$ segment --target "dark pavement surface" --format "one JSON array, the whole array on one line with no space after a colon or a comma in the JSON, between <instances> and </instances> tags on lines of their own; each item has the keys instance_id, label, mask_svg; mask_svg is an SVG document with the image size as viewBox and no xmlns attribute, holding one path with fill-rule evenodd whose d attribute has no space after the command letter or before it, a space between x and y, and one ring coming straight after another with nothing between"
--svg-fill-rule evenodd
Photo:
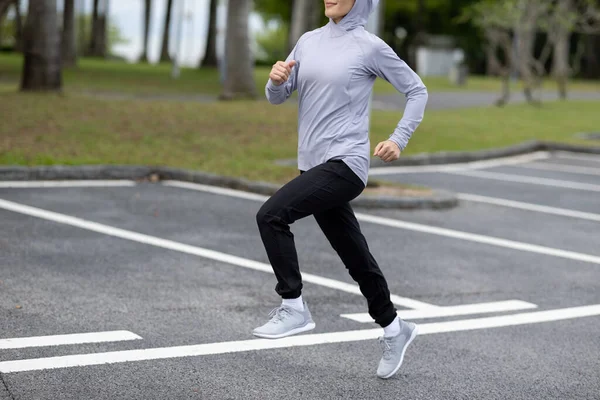
<instances>
[{"instance_id":1,"label":"dark pavement surface","mask_svg":"<svg viewBox=\"0 0 600 400\"><path fill-rule=\"evenodd\" d=\"M10 393L0 384L0 399L400 399L600 399L600 315L557 321L419 336L409 349L400 374L386 382L374 377L381 350L373 340L167 359L0 374ZM5 361L253 339L250 333L279 301L273 290L275 280L272 275L0 209L0 339L128 329L144 339L131 341L0 350L0 364ZM600 264L361 222L372 251L387 277L393 294L444 306L517 299L534 303L544 310L600 304ZM0 199L267 263L253 218L261 202L153 184L141 184L128 188L0 189ZM361 213L598 256L599 222L465 201L457 208L443 211L356 210ZM600 214L600 193L514 183L440 173L418 173L378 177L472 193ZM366 313L366 305L361 296L307 283L304 292L318 327L312 333L352 331L377 327L341 318L340 313ZM310 217L293 225L302 271L348 283L353 281ZM492 168L488 171L600 184L600 176L541 171L514 166ZM421 324L485 317L490 314L416 321ZM547 162L577 166L577 160L556 159ZM585 165L600 168L600 160ZM509 315L532 310L491 314Z\"/></svg>"}]
</instances>

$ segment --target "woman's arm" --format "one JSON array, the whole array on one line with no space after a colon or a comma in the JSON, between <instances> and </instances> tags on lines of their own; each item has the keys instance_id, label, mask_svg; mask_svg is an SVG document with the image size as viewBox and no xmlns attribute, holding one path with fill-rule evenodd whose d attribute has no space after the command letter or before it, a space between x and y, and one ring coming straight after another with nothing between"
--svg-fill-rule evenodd
<instances>
[{"instance_id":1,"label":"woman's arm","mask_svg":"<svg viewBox=\"0 0 600 400\"><path fill-rule=\"evenodd\" d=\"M295 65L291 69L288 80L279 85L275 84L272 79L268 80L265 90L266 96L268 100L271 104L281 104L285 102L297 88L297 76L298 70L297 49L299 42L298 43L286 59L284 68L289 68L291 61L295 61ZM273 73L280 63L279 61L273 68L272 74Z\"/></svg>"},{"instance_id":2,"label":"woman's arm","mask_svg":"<svg viewBox=\"0 0 600 400\"><path fill-rule=\"evenodd\" d=\"M428 93L426 88L419 76L402 60L395 53L384 41L374 36L370 43L370 51L366 52L365 57L365 63L368 71L392 84L399 92L405 94L407 101L403 117L389 139L398 145L400 150L404 150L407 145L409 140L423 119L428 99Z\"/></svg>"}]
</instances>

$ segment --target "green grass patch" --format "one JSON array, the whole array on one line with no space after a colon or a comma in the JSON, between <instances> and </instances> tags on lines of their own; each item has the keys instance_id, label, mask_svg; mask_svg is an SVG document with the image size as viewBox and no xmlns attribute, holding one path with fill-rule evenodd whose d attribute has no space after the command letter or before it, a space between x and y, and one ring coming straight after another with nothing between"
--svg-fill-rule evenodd
<instances>
[{"instance_id":1,"label":"green grass patch","mask_svg":"<svg viewBox=\"0 0 600 400\"><path fill-rule=\"evenodd\" d=\"M274 160L295 158L297 149L297 109L291 105L273 106L265 102L234 102L209 104L127 100L109 101L70 94L58 95L2 93L3 112L0 127L0 165L38 165L127 164L171 166L281 183L297 175L296 168L275 166ZM589 145L593 142L574 139L573 133L597 130L600 125L600 102L557 102L544 104L541 108L520 105L503 108L485 108L428 112L404 154L442 151L475 150L514 144L533 139L550 140ZM387 139L401 117L401 113L378 111L373 114L371 139L373 148L379 141Z\"/></svg>"},{"instance_id":2,"label":"green grass patch","mask_svg":"<svg viewBox=\"0 0 600 400\"><path fill-rule=\"evenodd\" d=\"M165 96L220 95L221 85L219 71L213 68L194 69L182 68L180 79L171 79L171 64L130 64L123 62L84 58L80 60L77 68L65 69L63 75L65 91L72 92L119 93L127 94ZM426 77L424 81L430 92L449 91L500 91L501 84L500 79L477 76L469 77L467 85L460 87L453 85L444 77ZM0 93L7 89L16 90L18 87L23 59L19 54L0 54ZM257 67L254 72L258 97L264 97L263 93L270 69L266 67ZM600 91L600 81L573 81L570 85L570 90ZM392 94L397 92L389 83L377 78L374 90L375 94ZM548 79L543 86L548 89L555 89L555 84ZM514 90L519 90L520 85L517 81L513 86Z\"/></svg>"}]
</instances>

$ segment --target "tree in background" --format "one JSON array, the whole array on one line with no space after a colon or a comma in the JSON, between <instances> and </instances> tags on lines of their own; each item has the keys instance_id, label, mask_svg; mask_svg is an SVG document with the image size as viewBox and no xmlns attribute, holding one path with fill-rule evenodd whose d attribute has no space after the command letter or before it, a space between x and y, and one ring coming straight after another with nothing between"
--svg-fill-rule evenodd
<instances>
[{"instance_id":1,"label":"tree in background","mask_svg":"<svg viewBox=\"0 0 600 400\"><path fill-rule=\"evenodd\" d=\"M87 53L89 56L105 58L107 54L107 42L108 8L108 0L94 0L93 5L92 21L91 38L89 48Z\"/></svg>"},{"instance_id":2,"label":"tree in background","mask_svg":"<svg viewBox=\"0 0 600 400\"><path fill-rule=\"evenodd\" d=\"M218 67L217 48L217 16L218 0L210 0L210 11L208 32L206 46L205 55L203 60L200 67Z\"/></svg>"},{"instance_id":3,"label":"tree in background","mask_svg":"<svg viewBox=\"0 0 600 400\"><path fill-rule=\"evenodd\" d=\"M57 4L56 0L38 0L29 2L28 13L26 21L24 40L24 59L21 86L21 91L59 91L62 87L62 70L60 50L60 38L58 26Z\"/></svg>"},{"instance_id":4,"label":"tree in background","mask_svg":"<svg viewBox=\"0 0 600 400\"><path fill-rule=\"evenodd\" d=\"M2 40L3 42L2 35L2 26L8 12L9 7L12 3L12 0L0 0L0 49L2 46Z\"/></svg>"},{"instance_id":5,"label":"tree in background","mask_svg":"<svg viewBox=\"0 0 600 400\"><path fill-rule=\"evenodd\" d=\"M567 96L567 83L569 78L580 71L582 58L585 53L585 35L580 35L572 63L570 62L571 48L571 39L574 32L589 36L596 33L600 33L600 11L593 1L587 0L558 0L549 11L542 29L547 34L548 44L552 49L553 55L552 74L557 81L559 96L564 100Z\"/></svg>"},{"instance_id":6,"label":"tree in background","mask_svg":"<svg viewBox=\"0 0 600 400\"><path fill-rule=\"evenodd\" d=\"M281 60L285 60L289 53L287 49L287 38L288 30L286 26L282 24L269 24L265 30L257 34L255 38L258 46L257 64L270 66Z\"/></svg>"},{"instance_id":7,"label":"tree in background","mask_svg":"<svg viewBox=\"0 0 600 400\"><path fill-rule=\"evenodd\" d=\"M63 66L68 67L76 66L76 51L77 43L76 45L75 8L75 4L74 0L64 0L63 24L61 44L62 48L61 49Z\"/></svg>"},{"instance_id":8,"label":"tree in background","mask_svg":"<svg viewBox=\"0 0 600 400\"><path fill-rule=\"evenodd\" d=\"M501 2L493 1L481 1L463 10L463 14L460 20L462 22L468 21L472 23L483 31L486 41L485 45L489 68L502 77L502 94L495 104L502 106L506 104L510 97L510 75L514 65L512 29L514 25L510 8L505 7Z\"/></svg>"},{"instance_id":9,"label":"tree in background","mask_svg":"<svg viewBox=\"0 0 600 400\"><path fill-rule=\"evenodd\" d=\"M170 61L169 49L170 45L170 29L171 25L172 15L173 0L168 0L166 9L164 26L162 44L160 58L160 62L166 62Z\"/></svg>"},{"instance_id":10,"label":"tree in background","mask_svg":"<svg viewBox=\"0 0 600 400\"><path fill-rule=\"evenodd\" d=\"M288 53L291 52L298 41L303 34L308 31L309 13L309 9L314 6L311 0L293 0L293 5L291 23L288 44Z\"/></svg>"},{"instance_id":11,"label":"tree in background","mask_svg":"<svg viewBox=\"0 0 600 400\"><path fill-rule=\"evenodd\" d=\"M141 56L140 61L144 63L149 63L148 54L148 47L149 35L151 16L151 12L152 0L144 0L144 4L143 35L143 51Z\"/></svg>"},{"instance_id":12,"label":"tree in background","mask_svg":"<svg viewBox=\"0 0 600 400\"><path fill-rule=\"evenodd\" d=\"M89 43L86 39L91 38L92 34L92 23L93 15L79 12L76 15L77 36L76 41L77 45L76 54L87 54L89 51ZM107 25L106 39L105 44L106 48L105 50L107 58L113 56L114 46L123 43L128 43L128 39L124 38L119 26L108 20Z\"/></svg>"},{"instance_id":13,"label":"tree in background","mask_svg":"<svg viewBox=\"0 0 600 400\"><path fill-rule=\"evenodd\" d=\"M226 75L222 95L219 97L224 100L229 100L237 98L256 98L257 94L254 80L252 56L250 43L249 24L249 18L252 5L252 0L229 0L227 20L227 28L225 49L227 58Z\"/></svg>"},{"instance_id":14,"label":"tree in background","mask_svg":"<svg viewBox=\"0 0 600 400\"><path fill-rule=\"evenodd\" d=\"M3 48L3 43L7 40L3 38L10 38L8 41L13 49L17 51L22 51L23 32L22 19L20 7L20 0L0 0L0 48ZM4 24L7 15L11 5L12 5L15 13L14 18L8 21Z\"/></svg>"}]
</instances>

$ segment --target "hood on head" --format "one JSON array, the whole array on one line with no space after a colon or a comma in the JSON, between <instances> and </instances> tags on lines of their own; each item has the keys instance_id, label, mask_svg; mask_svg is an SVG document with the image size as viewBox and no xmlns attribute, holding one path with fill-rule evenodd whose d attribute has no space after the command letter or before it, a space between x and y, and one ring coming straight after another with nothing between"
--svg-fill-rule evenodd
<instances>
[{"instance_id":1,"label":"hood on head","mask_svg":"<svg viewBox=\"0 0 600 400\"><path fill-rule=\"evenodd\" d=\"M348 31L356 28L360 26L364 27L367 23L370 14L374 11L378 4L380 0L356 0L354 5L350 12L342 19L338 25Z\"/></svg>"}]
</instances>

